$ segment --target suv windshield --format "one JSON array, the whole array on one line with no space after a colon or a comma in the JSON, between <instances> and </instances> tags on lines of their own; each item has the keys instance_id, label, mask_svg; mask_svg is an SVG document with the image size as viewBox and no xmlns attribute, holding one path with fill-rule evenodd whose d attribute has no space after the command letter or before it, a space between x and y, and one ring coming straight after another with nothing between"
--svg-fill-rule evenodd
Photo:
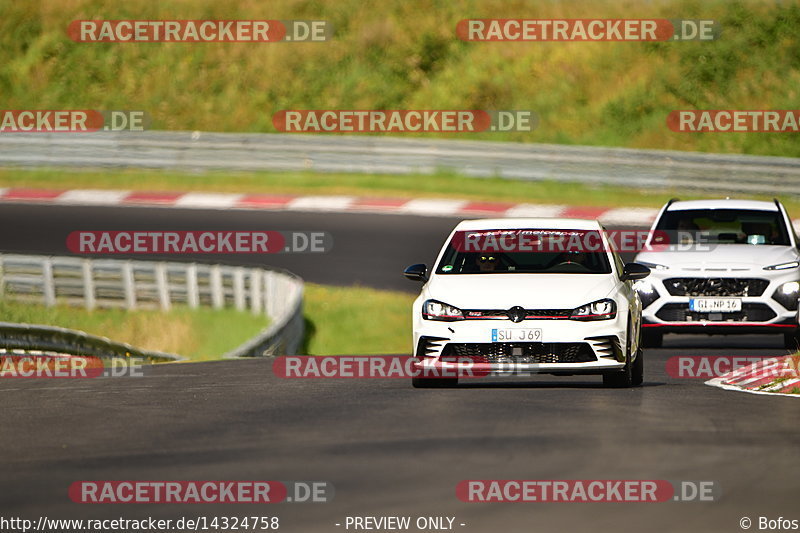
<instances>
[{"instance_id":1,"label":"suv windshield","mask_svg":"<svg viewBox=\"0 0 800 533\"><path fill-rule=\"evenodd\" d=\"M773 211L732 209L699 209L695 210L683 210L665 211L655 230L664 231L670 243L691 241L713 244L741 244L790 245L789 237L779 211Z\"/></svg>"},{"instance_id":2,"label":"suv windshield","mask_svg":"<svg viewBox=\"0 0 800 533\"><path fill-rule=\"evenodd\" d=\"M514 273L527 274L608 274L612 272L607 253L604 249L603 241L598 231L505 229L457 232L450 241L436 269L436 274L489 274L493 273L508 274Z\"/></svg>"}]
</instances>

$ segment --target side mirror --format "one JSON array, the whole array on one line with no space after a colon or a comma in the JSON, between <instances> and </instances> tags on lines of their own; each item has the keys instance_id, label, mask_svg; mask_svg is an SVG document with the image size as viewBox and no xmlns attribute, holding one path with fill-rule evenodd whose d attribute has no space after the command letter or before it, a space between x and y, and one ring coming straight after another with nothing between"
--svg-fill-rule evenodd
<instances>
[{"instance_id":1,"label":"side mirror","mask_svg":"<svg viewBox=\"0 0 800 533\"><path fill-rule=\"evenodd\" d=\"M408 279L414 281L427 281L427 266L424 264L415 264L410 266L404 270L404 276Z\"/></svg>"},{"instance_id":2,"label":"side mirror","mask_svg":"<svg viewBox=\"0 0 800 533\"><path fill-rule=\"evenodd\" d=\"M648 267L638 263L628 263L624 265L623 274L619 277L623 281L643 279L650 275L651 271Z\"/></svg>"}]
</instances>

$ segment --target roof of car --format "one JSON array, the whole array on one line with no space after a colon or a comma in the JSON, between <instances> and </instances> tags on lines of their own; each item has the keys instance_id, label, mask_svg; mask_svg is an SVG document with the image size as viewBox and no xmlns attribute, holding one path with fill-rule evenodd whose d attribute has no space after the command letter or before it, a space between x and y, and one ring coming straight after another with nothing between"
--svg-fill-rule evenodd
<instances>
[{"instance_id":1,"label":"roof of car","mask_svg":"<svg viewBox=\"0 0 800 533\"><path fill-rule=\"evenodd\" d=\"M742 209L771 211L779 211L776 202L748 200L726 199L718 199L716 200L704 200L676 201L669 205L667 211L705 209Z\"/></svg>"},{"instance_id":2,"label":"roof of car","mask_svg":"<svg viewBox=\"0 0 800 533\"><path fill-rule=\"evenodd\" d=\"M476 230L499 229L558 229L581 230L599 230L600 226L599 222L594 220L563 218L502 218L500 219L487 219L465 220L461 222L457 225L456 230Z\"/></svg>"}]
</instances>

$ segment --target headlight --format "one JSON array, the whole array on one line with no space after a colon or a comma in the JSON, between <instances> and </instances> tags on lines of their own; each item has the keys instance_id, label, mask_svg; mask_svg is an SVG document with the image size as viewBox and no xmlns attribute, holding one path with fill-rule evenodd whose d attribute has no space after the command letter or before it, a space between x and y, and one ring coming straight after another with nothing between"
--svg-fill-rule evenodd
<instances>
[{"instance_id":1,"label":"headlight","mask_svg":"<svg viewBox=\"0 0 800 533\"><path fill-rule=\"evenodd\" d=\"M800 262L796 261L792 261L774 265L763 267L764 270L785 270L789 269L796 268L800 266Z\"/></svg>"},{"instance_id":2,"label":"headlight","mask_svg":"<svg viewBox=\"0 0 800 533\"><path fill-rule=\"evenodd\" d=\"M782 284L775 292L772 297L776 301L788 310L794 311L798 309L798 299L800 296L800 283L793 281Z\"/></svg>"},{"instance_id":3,"label":"headlight","mask_svg":"<svg viewBox=\"0 0 800 533\"><path fill-rule=\"evenodd\" d=\"M646 266L652 270L668 270L669 268L668 266L659 264L650 263L642 261L635 261L638 263L642 265Z\"/></svg>"},{"instance_id":4,"label":"headlight","mask_svg":"<svg viewBox=\"0 0 800 533\"><path fill-rule=\"evenodd\" d=\"M659 295L656 289L649 280L642 279L635 282L633 286L639 295L642 305L642 309L646 308L658 299Z\"/></svg>"},{"instance_id":5,"label":"headlight","mask_svg":"<svg viewBox=\"0 0 800 533\"><path fill-rule=\"evenodd\" d=\"M427 320L450 321L463 320L464 318L463 311L456 307L434 300L428 300L423 304L422 313L423 318Z\"/></svg>"},{"instance_id":6,"label":"headlight","mask_svg":"<svg viewBox=\"0 0 800 533\"><path fill-rule=\"evenodd\" d=\"M616 317L616 303L610 299L603 299L577 308L573 310L569 319L587 321L612 319Z\"/></svg>"}]
</instances>

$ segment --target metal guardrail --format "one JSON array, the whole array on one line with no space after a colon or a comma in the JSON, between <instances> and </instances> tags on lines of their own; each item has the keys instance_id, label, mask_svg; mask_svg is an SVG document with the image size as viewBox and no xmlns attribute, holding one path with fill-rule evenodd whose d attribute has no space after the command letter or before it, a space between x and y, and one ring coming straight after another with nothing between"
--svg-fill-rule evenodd
<instances>
[{"instance_id":1,"label":"metal guardrail","mask_svg":"<svg viewBox=\"0 0 800 533\"><path fill-rule=\"evenodd\" d=\"M0 165L115 168L126 167L202 170L313 170L324 172L426 174L448 169L475 178L494 177L522 180L551 180L650 188L672 188L747 193L800 194L800 158L713 154L660 150L642 150L598 147L393 137L278 134L243 134L149 131L145 132L43 133L3 133L0 137Z\"/></svg>"},{"instance_id":2,"label":"metal guardrail","mask_svg":"<svg viewBox=\"0 0 800 533\"><path fill-rule=\"evenodd\" d=\"M296 276L283 270L188 263L5 254L0 254L0 297L52 306L58 302L90 309L98 307L136 309L157 309L168 310L175 305L186 305L191 308L207 306L217 309L228 307L266 315L269 319L269 326L256 336L229 353L225 357L239 357L294 353L302 343L304 325L302 316L303 282ZM49 347L57 343L56 336L64 340L66 330L52 331L36 326L43 335L53 334L53 338L42 341Z\"/></svg>"},{"instance_id":3,"label":"metal guardrail","mask_svg":"<svg viewBox=\"0 0 800 533\"><path fill-rule=\"evenodd\" d=\"M7 353L17 351L25 353L36 352L46 352L62 354L104 358L140 359L149 362L176 361L186 359L179 355L139 349L128 344L113 341L107 338L88 334L84 332L59 327L16 323L0 322L0 346Z\"/></svg>"}]
</instances>

